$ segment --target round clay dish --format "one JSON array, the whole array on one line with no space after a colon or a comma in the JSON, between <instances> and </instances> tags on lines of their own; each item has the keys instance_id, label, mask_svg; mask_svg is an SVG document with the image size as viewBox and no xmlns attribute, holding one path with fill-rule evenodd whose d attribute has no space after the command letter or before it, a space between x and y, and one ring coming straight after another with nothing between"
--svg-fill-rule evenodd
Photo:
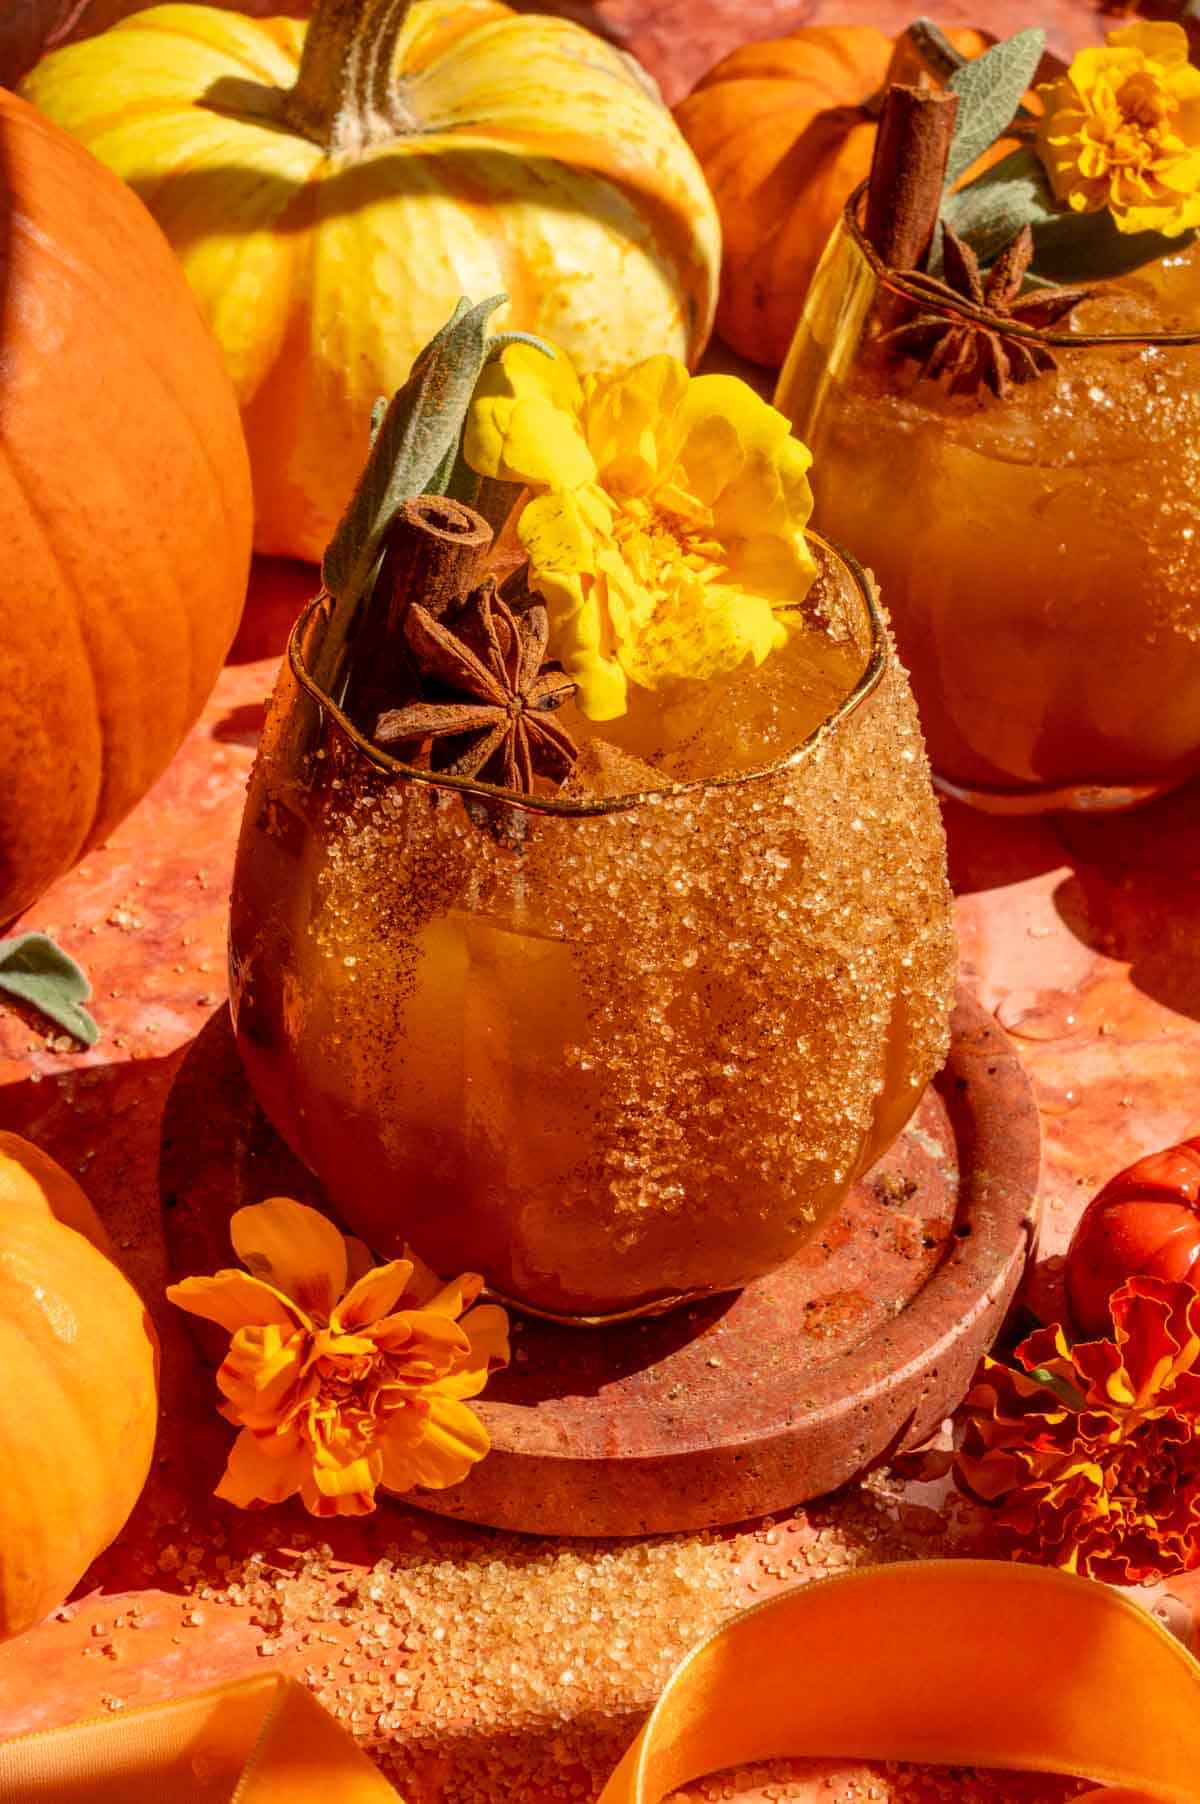
<instances>
[{"instance_id":1,"label":"round clay dish","mask_svg":"<svg viewBox=\"0 0 1200 1804\"><path fill-rule=\"evenodd\" d=\"M588 1330L513 1318L513 1364L493 1378L477 1407L492 1437L492 1451L457 1488L407 1497L427 1510L476 1523L546 1535L621 1536L703 1528L769 1513L834 1490L871 1466L926 1441L965 1393L980 1356L994 1341L1019 1283L1034 1236L1041 1128L1029 1080L1001 1029L972 997L961 995L953 1017L951 1056L905 1132L808 1248L781 1270L741 1291L638 1322ZM241 1204L282 1192L321 1205L320 1189L282 1145L255 1106L223 1016L213 1019L184 1063L165 1112L161 1177L173 1263L180 1272L208 1272L230 1263L228 1216Z\"/></svg>"}]
</instances>

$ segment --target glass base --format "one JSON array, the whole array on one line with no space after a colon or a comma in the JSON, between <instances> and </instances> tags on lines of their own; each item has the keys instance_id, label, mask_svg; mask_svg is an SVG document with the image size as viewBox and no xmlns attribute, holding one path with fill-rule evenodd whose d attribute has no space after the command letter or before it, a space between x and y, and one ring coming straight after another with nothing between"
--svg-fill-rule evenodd
<instances>
[{"instance_id":1,"label":"glass base","mask_svg":"<svg viewBox=\"0 0 1200 1804\"><path fill-rule=\"evenodd\" d=\"M1142 785L1102 785L1082 783L1053 788L1024 788L1009 790L964 785L934 771L933 780L937 792L985 813L1002 816L1027 816L1059 812L1101 814L1127 811L1153 800L1178 786L1171 782Z\"/></svg>"}]
</instances>

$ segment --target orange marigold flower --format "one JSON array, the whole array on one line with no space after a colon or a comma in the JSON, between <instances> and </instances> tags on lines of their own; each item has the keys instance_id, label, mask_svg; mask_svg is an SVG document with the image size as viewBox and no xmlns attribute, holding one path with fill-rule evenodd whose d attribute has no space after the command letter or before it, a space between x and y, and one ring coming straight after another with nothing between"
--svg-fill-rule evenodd
<instances>
[{"instance_id":1,"label":"orange marigold flower","mask_svg":"<svg viewBox=\"0 0 1200 1804\"><path fill-rule=\"evenodd\" d=\"M289 1199L278 1198L238 1210L231 1220L232 1245L248 1271L232 1269L170 1285L166 1294L175 1304L230 1331L232 1343L217 1376L224 1417L241 1428L215 1495L241 1507L282 1501L296 1493L314 1516L372 1512L377 1485L400 1493L416 1487L439 1489L458 1483L490 1447L486 1428L462 1400L480 1393L492 1368L508 1362L507 1317L493 1304L469 1309L482 1288L482 1278L470 1273L445 1286L409 1257L374 1267L367 1247L342 1235L321 1213Z\"/></svg>"},{"instance_id":2,"label":"orange marigold flower","mask_svg":"<svg viewBox=\"0 0 1200 1804\"><path fill-rule=\"evenodd\" d=\"M1137 1276L1118 1288L1110 1301L1114 1337L1070 1345L1060 1325L1038 1330L1016 1349L1020 1371L986 1358L964 1405L968 1414L955 1476L964 1490L994 1508L997 1537L1012 1558L1039 1561L1119 1585L1146 1582L1200 1568L1200 1293L1189 1284Z\"/></svg>"}]
</instances>

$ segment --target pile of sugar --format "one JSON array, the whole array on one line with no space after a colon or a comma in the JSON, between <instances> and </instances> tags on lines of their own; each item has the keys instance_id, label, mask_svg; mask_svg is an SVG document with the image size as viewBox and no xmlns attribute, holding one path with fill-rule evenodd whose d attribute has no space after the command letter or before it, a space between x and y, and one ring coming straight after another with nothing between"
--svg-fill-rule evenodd
<instances>
[{"instance_id":1,"label":"pile of sugar","mask_svg":"<svg viewBox=\"0 0 1200 1804\"><path fill-rule=\"evenodd\" d=\"M979 1519L954 1496L937 1509L915 1503L896 1477L881 1472L821 1503L746 1528L630 1541L547 1541L438 1523L390 1502L365 1524L311 1525L296 1512L233 1518L189 1523L159 1521L160 1552L144 1554L159 1579L181 1587L182 1627L198 1628L229 1607L256 1625L258 1657L303 1680L376 1761L408 1804L591 1804L676 1664L695 1642L743 1607L786 1587L872 1563L975 1551ZM781 1760L701 1780L680 1796L699 1804L738 1797L854 1804L1058 1804L1079 1789L1072 1783L964 1771Z\"/></svg>"}]
</instances>

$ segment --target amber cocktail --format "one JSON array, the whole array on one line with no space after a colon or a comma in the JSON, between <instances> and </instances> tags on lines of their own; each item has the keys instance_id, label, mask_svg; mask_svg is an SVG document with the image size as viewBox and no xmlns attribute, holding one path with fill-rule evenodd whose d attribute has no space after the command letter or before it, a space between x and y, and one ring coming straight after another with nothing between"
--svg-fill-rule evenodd
<instances>
[{"instance_id":1,"label":"amber cocktail","mask_svg":"<svg viewBox=\"0 0 1200 1804\"><path fill-rule=\"evenodd\" d=\"M820 572L786 648L716 682L655 695L653 712L598 726L565 709L583 751L567 788L554 797L514 797L492 787L406 766L364 740L311 676L327 622L324 603L313 603L295 629L253 775L237 861L231 916L232 1001L239 1047L260 1101L357 1231L384 1257L408 1242L438 1270L480 1269L497 1292L547 1313L595 1318L746 1282L785 1261L901 1130L945 1053L955 963L942 833L911 696L862 573L818 543Z\"/></svg>"},{"instance_id":2,"label":"amber cocktail","mask_svg":"<svg viewBox=\"0 0 1200 1804\"><path fill-rule=\"evenodd\" d=\"M1073 310L1069 329L1041 333L1004 323L1009 336L1049 351L1058 366L998 397L982 384L973 393L952 393L900 350L896 327L918 314L937 314L947 325L986 318L977 308L939 305L898 272L884 269L861 234L852 203L814 283L775 401L814 451L815 518L824 531L853 547L880 583L917 699L932 764L943 787L979 805L1008 812L1058 807L1121 807L1180 783L1200 768L1200 311L1200 256L1190 248L1105 284Z\"/></svg>"}]
</instances>

